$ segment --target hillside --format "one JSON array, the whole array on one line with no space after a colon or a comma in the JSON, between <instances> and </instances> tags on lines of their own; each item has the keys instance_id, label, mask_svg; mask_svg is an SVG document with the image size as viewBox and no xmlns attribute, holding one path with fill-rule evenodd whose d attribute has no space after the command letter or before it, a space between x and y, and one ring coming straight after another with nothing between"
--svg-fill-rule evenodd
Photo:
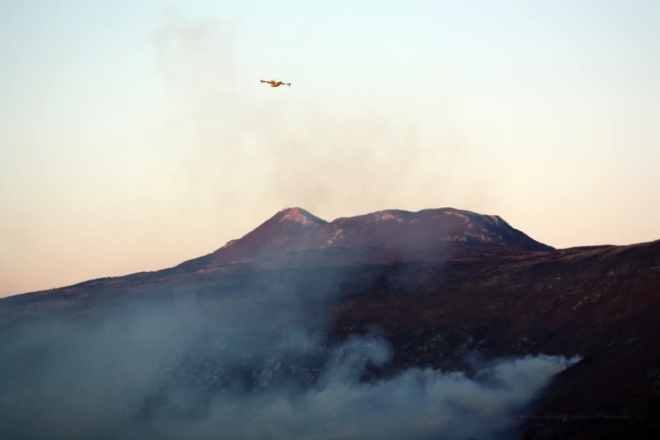
<instances>
[{"instance_id":1,"label":"hillside","mask_svg":"<svg viewBox=\"0 0 660 440\"><path fill-rule=\"evenodd\" d=\"M652 438L660 431L660 322L660 241L629 246L604 246L556 250L533 240L499 218L450 209L410 212L388 211L326 222L297 207L278 213L253 231L208 255L167 270L90 281L65 288L21 295L0 300L0 343L9 348L28 329L66 352L66 338L57 336L62 322L94 328L110 316L124 316L139 310L165 310L168 318L149 321L140 315L139 323L151 322L175 341L178 333L195 332L185 344L196 348L182 363L168 364L168 382L220 390L238 379L267 388L295 380L311 386L321 379L327 348L359 336L377 335L391 346L390 362L372 364L360 378L367 382L396 377L413 367L477 373L478 366L492 360L542 354L581 358L580 362L558 375L532 407L517 413L518 420L509 427L509 439L526 431L534 438ZM301 363L288 364L297 354L258 368L244 367L280 344L278 337L290 327L324 335L318 345ZM216 348L223 346L209 329L224 319L244 330L237 366L218 376L217 367L227 353ZM39 352L13 351L3 373L20 371L29 379L42 370L28 366L41 359Z\"/></svg>"}]
</instances>

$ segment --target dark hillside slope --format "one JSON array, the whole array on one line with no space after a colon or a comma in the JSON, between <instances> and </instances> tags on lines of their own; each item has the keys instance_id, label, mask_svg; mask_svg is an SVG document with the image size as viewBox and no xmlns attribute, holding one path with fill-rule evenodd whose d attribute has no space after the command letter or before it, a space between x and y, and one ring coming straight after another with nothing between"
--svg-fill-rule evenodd
<instances>
[{"instance_id":1,"label":"dark hillside slope","mask_svg":"<svg viewBox=\"0 0 660 440\"><path fill-rule=\"evenodd\" d=\"M379 333L392 345L393 359L386 367L370 369L364 380L391 376L412 366L469 370L484 360L530 354L579 355L584 359L558 376L534 407L534 412L519 424L535 438L628 438L631 432L638 438L654 438L660 430L660 241L629 246L607 246L545 251L511 231L510 245L484 246L485 238L475 245L461 239L445 260L424 259L421 241L402 253L416 257L396 259L381 249L370 253L365 264L341 255L357 255L321 245L326 236L323 228L334 225L352 239L340 248L372 249L385 239L390 247L400 243L391 231L416 219L415 228L427 237L424 215L457 218L461 221L450 228L490 221L451 210L470 219L433 210L414 214L389 210L353 220L340 219L328 224L304 212L294 211L297 222L281 224L285 213L264 223L259 240L248 234L236 255L245 256L243 262L225 262L225 252L167 270L91 281L66 288L26 294L0 300L0 345L6 348L27 329L38 328L50 322L101 322L105 317L141 308L167 308L175 317L197 308L224 315L227 304L234 304L232 315L244 322L255 322L255 332L278 332L286 329L262 328L263 316L241 315L240 299L253 294L267 305L277 297L279 306L267 307L267 313L301 321L301 326L322 326L333 340L340 341L357 334ZM211 356L188 356L186 363L172 367L175 382L202 384L212 390L219 385L212 366L222 358ZM284 366L273 377L292 375L304 381L314 381L321 353L301 372L287 374ZM18 371L34 361L35 352L12 357L11 371ZM203 331L192 318L185 326L201 332L197 344L207 348ZM254 261L255 252L270 254L263 264ZM289 262L278 266L277 255ZM244 378L256 373L236 372ZM209 353L216 342L208 340ZM452 237L459 228L441 237ZM506 237L504 229L493 234ZM501 226L504 221L492 219L493 223ZM448 249L438 244L439 253Z\"/></svg>"}]
</instances>

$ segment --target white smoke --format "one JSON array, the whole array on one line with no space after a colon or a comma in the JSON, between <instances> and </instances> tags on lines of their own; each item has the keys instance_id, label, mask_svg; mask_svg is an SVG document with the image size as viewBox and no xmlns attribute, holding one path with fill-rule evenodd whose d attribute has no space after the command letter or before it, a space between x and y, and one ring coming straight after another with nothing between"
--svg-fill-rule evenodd
<instances>
[{"instance_id":1,"label":"white smoke","mask_svg":"<svg viewBox=\"0 0 660 440\"><path fill-rule=\"evenodd\" d=\"M489 382L472 379L460 373L446 373L430 370L412 369L394 378L371 384L359 383L359 371L354 365L336 364L337 371L332 369L326 372L321 386L294 395L254 395L239 403L246 409L238 415L227 410L237 403L223 398L214 402L211 415L192 430L196 438L213 437L214 432L231 432L230 437L238 439L268 438L312 439L332 439L352 434L361 439L416 439L435 438L450 439L491 438L520 421L520 412L548 382L551 377L576 361L559 357L540 356L498 361L489 366ZM369 359L369 353L357 351L352 354L357 358ZM387 348L383 345L379 349L378 357ZM172 437L187 434L185 429Z\"/></svg>"},{"instance_id":2,"label":"white smoke","mask_svg":"<svg viewBox=\"0 0 660 440\"><path fill-rule=\"evenodd\" d=\"M393 357L388 341L372 335L355 335L342 342L331 342L322 323L307 324L303 310L308 300L283 293L254 291L250 294L230 292L220 300L203 299L167 301L162 298L116 311L100 320L78 320L71 316L52 322L33 323L10 334L0 334L0 432L11 433L10 438L47 438L271 439L329 439L352 436L359 439L494 438L503 430L517 426L525 408L555 375L578 360L543 355L497 361L484 365L476 375L411 367L398 375L365 380L369 367L386 371Z\"/></svg>"}]
</instances>

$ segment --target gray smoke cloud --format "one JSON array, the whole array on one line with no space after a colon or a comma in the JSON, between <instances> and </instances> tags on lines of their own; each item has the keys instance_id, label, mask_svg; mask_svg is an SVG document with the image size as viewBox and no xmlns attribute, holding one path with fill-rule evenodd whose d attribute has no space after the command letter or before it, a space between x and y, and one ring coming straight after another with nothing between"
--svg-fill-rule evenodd
<instances>
[{"instance_id":1,"label":"gray smoke cloud","mask_svg":"<svg viewBox=\"0 0 660 440\"><path fill-rule=\"evenodd\" d=\"M389 343L377 334L355 334L341 341L329 337L329 322L310 316L310 310L331 300L338 292L302 295L287 289L259 289L257 280L247 289L231 289L214 295L186 294L170 300L165 293L115 306L106 305L88 318L70 314L30 323L0 334L0 431L12 438L35 438L284 439L332 439L352 436L363 439L434 439L496 438L503 430L516 426L525 409L553 376L578 360L542 355L496 361L482 365L474 374L411 367L397 375L369 376L370 369L386 371L393 357Z\"/></svg>"},{"instance_id":2,"label":"gray smoke cloud","mask_svg":"<svg viewBox=\"0 0 660 440\"><path fill-rule=\"evenodd\" d=\"M518 421L518 413L546 383L550 377L574 362L560 357L541 356L495 362L487 367L487 372L481 380L470 379L461 373L446 373L430 370L412 369L392 379L372 384L359 383L359 378L363 365L369 362L382 362L388 347L381 341L371 348L363 341L353 341L351 355L354 359L347 364L338 362L323 375L320 386L293 396L259 396L248 402L240 402L248 409L237 421L227 410L235 401L222 399L214 403L211 417L193 431L197 437L230 430L232 438L293 438L297 439L322 438L332 439L355 434L356 438L373 439L388 439L403 438L416 439L437 438L450 439L491 438Z\"/></svg>"}]
</instances>

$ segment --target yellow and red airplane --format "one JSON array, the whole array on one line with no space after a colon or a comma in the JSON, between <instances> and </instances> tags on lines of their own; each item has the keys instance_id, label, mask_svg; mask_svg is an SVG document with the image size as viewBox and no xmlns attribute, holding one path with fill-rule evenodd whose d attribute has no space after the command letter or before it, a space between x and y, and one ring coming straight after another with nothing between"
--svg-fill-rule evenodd
<instances>
[{"instance_id":1,"label":"yellow and red airplane","mask_svg":"<svg viewBox=\"0 0 660 440\"><path fill-rule=\"evenodd\" d=\"M291 85L291 83L285 83L281 81L270 80L270 81L261 80L259 81L263 84L264 83L270 84L271 87L278 87L281 85L286 85L290 87Z\"/></svg>"}]
</instances>

